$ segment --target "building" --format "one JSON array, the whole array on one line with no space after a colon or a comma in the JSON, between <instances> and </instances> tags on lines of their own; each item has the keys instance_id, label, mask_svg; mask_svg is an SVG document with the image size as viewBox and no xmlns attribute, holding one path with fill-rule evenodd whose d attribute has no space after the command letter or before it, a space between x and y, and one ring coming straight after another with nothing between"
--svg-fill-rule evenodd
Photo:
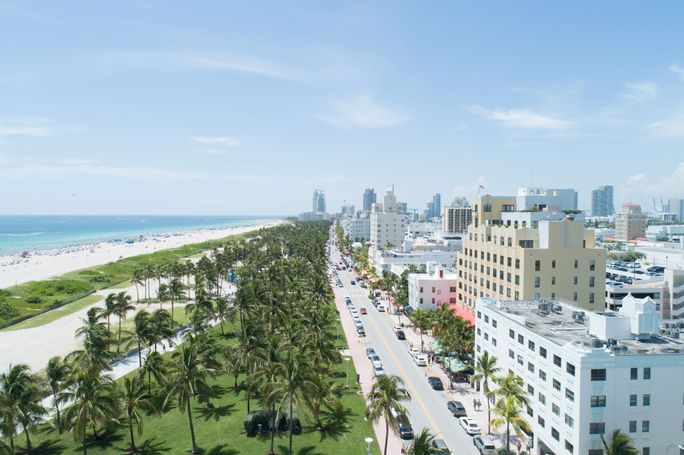
<instances>
[{"instance_id":1,"label":"building","mask_svg":"<svg viewBox=\"0 0 684 455\"><path fill-rule=\"evenodd\" d=\"M345 218L340 221L345 236L352 240L350 241L364 243L370 241L370 220L366 212L360 212L359 216L352 218Z\"/></svg>"},{"instance_id":2,"label":"building","mask_svg":"<svg viewBox=\"0 0 684 455\"><path fill-rule=\"evenodd\" d=\"M583 222L569 215L557 212L513 212L512 198L506 198L485 195L476 197L473 213L473 222L464 238L463 251L458 254L457 265L459 279L458 304L472 309L477 299L483 297L520 300L543 299L563 299L585 308L598 310L604 308L606 250L595 246L594 230L584 228Z\"/></svg>"},{"instance_id":3,"label":"building","mask_svg":"<svg viewBox=\"0 0 684 455\"><path fill-rule=\"evenodd\" d=\"M675 215L675 221L684 221L684 199L669 199L668 204L668 211Z\"/></svg>"},{"instance_id":4,"label":"building","mask_svg":"<svg viewBox=\"0 0 684 455\"><path fill-rule=\"evenodd\" d=\"M325 194L323 190L317 189L313 192L312 205L312 213L326 213L326 209Z\"/></svg>"},{"instance_id":5,"label":"building","mask_svg":"<svg viewBox=\"0 0 684 455\"><path fill-rule=\"evenodd\" d=\"M374 203L371 210L370 223L371 227L370 240L372 248L378 250L401 246L406 234L406 215L400 211L396 199L393 186L387 189L382 203Z\"/></svg>"},{"instance_id":6,"label":"building","mask_svg":"<svg viewBox=\"0 0 684 455\"><path fill-rule=\"evenodd\" d=\"M457 276L455 272L448 270L434 262L431 262L426 265L426 273L410 273L408 276L408 304L414 309L434 310L443 304L456 304Z\"/></svg>"},{"instance_id":7,"label":"building","mask_svg":"<svg viewBox=\"0 0 684 455\"><path fill-rule=\"evenodd\" d=\"M330 216L326 213L314 212L303 212L298 215L298 220L303 222L329 220Z\"/></svg>"},{"instance_id":8,"label":"building","mask_svg":"<svg viewBox=\"0 0 684 455\"><path fill-rule=\"evenodd\" d=\"M680 243L684 242L684 224L675 224L673 225L648 225L646 231L646 237L651 240L679 241Z\"/></svg>"},{"instance_id":9,"label":"building","mask_svg":"<svg viewBox=\"0 0 684 455\"><path fill-rule=\"evenodd\" d=\"M591 212L593 217L607 217L615 214L613 199L613 185L604 185L606 186L601 186L597 189L592 191Z\"/></svg>"},{"instance_id":10,"label":"building","mask_svg":"<svg viewBox=\"0 0 684 455\"><path fill-rule=\"evenodd\" d=\"M457 207L468 207L469 205L467 198L463 197L455 197L452 202L450 206Z\"/></svg>"},{"instance_id":11,"label":"building","mask_svg":"<svg viewBox=\"0 0 684 455\"><path fill-rule=\"evenodd\" d=\"M372 211L372 204L376 202L376 194L373 188L365 188L363 195L363 211L368 212Z\"/></svg>"},{"instance_id":12,"label":"building","mask_svg":"<svg viewBox=\"0 0 684 455\"><path fill-rule=\"evenodd\" d=\"M510 371L523 379L530 405L522 411L534 436L534 453L596 455L603 454L601 437L619 429L630 437L640 454L664 455L678 453L677 446L684 443L684 414L682 380L684 376L684 342L660 334L659 317L651 300L626 297L619 312L586 312L570 305L558 302L502 302L489 298L478 299L476 306L476 327L475 356L481 356L485 351L497 358L497 365L502 372Z\"/></svg>"},{"instance_id":13,"label":"building","mask_svg":"<svg viewBox=\"0 0 684 455\"><path fill-rule=\"evenodd\" d=\"M462 233L466 232L468 227L472 221L472 208L463 206L448 206L444 208L444 215L442 219L442 228L444 233Z\"/></svg>"},{"instance_id":14,"label":"building","mask_svg":"<svg viewBox=\"0 0 684 455\"><path fill-rule=\"evenodd\" d=\"M436 193L433 197L432 202L432 218L437 218L441 217L441 195L440 193Z\"/></svg>"},{"instance_id":15,"label":"building","mask_svg":"<svg viewBox=\"0 0 684 455\"><path fill-rule=\"evenodd\" d=\"M630 203L623 204L622 210L615 215L615 227L617 240L624 241L628 241L645 237L646 233L647 219L645 213L642 212L640 204Z\"/></svg>"},{"instance_id":16,"label":"building","mask_svg":"<svg viewBox=\"0 0 684 455\"><path fill-rule=\"evenodd\" d=\"M664 276L665 284L662 306L665 318L680 319L684 319L684 269L678 269L670 268L665 270Z\"/></svg>"},{"instance_id":17,"label":"building","mask_svg":"<svg viewBox=\"0 0 684 455\"><path fill-rule=\"evenodd\" d=\"M355 216L355 209L354 205L348 204L343 204L341 208L341 216L350 218Z\"/></svg>"},{"instance_id":18,"label":"building","mask_svg":"<svg viewBox=\"0 0 684 455\"><path fill-rule=\"evenodd\" d=\"M374 268L377 275L381 276L383 272L391 272L399 275L410 265L423 266L430 262L435 263L446 269L454 267L458 250L460 246L460 242L453 242L449 244L441 243L419 244L408 244L404 249L394 250L384 250L370 249L369 256L369 261Z\"/></svg>"},{"instance_id":19,"label":"building","mask_svg":"<svg viewBox=\"0 0 684 455\"><path fill-rule=\"evenodd\" d=\"M521 211L527 211L531 210L540 211L544 210L557 212L564 211L572 211L577 210L578 204L578 193L573 189L550 189L526 187L527 188L519 188L516 198L516 210Z\"/></svg>"},{"instance_id":20,"label":"building","mask_svg":"<svg viewBox=\"0 0 684 455\"><path fill-rule=\"evenodd\" d=\"M397 202L397 211L402 214L408 214L408 207L406 202Z\"/></svg>"},{"instance_id":21,"label":"building","mask_svg":"<svg viewBox=\"0 0 684 455\"><path fill-rule=\"evenodd\" d=\"M623 299L629 296L639 299L646 298L650 298L654 302L656 310L661 314L661 318L666 319L670 317L669 312L663 313L664 309L662 303L666 288L664 280L649 280L648 282L636 281L632 284L627 284L614 282L606 284L606 308L612 310L618 310L621 308Z\"/></svg>"}]
</instances>

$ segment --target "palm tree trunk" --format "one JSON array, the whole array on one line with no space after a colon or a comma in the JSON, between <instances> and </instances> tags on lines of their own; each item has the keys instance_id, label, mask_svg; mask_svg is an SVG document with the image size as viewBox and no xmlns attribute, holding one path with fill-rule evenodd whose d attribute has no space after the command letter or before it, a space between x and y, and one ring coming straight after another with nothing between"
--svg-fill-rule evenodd
<instances>
[{"instance_id":1,"label":"palm tree trunk","mask_svg":"<svg viewBox=\"0 0 684 455\"><path fill-rule=\"evenodd\" d=\"M94 436L94 437L96 440L99 439L99 438L95 424L92 425Z\"/></svg>"},{"instance_id":2,"label":"palm tree trunk","mask_svg":"<svg viewBox=\"0 0 684 455\"><path fill-rule=\"evenodd\" d=\"M385 440L384 445L384 450L383 454L386 455L387 455L388 442L389 432L389 422L387 416L385 416L386 430Z\"/></svg>"},{"instance_id":3,"label":"palm tree trunk","mask_svg":"<svg viewBox=\"0 0 684 455\"><path fill-rule=\"evenodd\" d=\"M174 320L174 308L175 298L172 297L171 302L171 311L172 325L175 321Z\"/></svg>"},{"instance_id":4,"label":"palm tree trunk","mask_svg":"<svg viewBox=\"0 0 684 455\"><path fill-rule=\"evenodd\" d=\"M118 354L120 350L121 338L121 330L122 316L119 316L118 331L117 353Z\"/></svg>"},{"instance_id":5,"label":"palm tree trunk","mask_svg":"<svg viewBox=\"0 0 684 455\"><path fill-rule=\"evenodd\" d=\"M31 446L31 442L29 432L26 426L22 424L23 429L26 436L27 446L27 453L31 453L32 449Z\"/></svg>"},{"instance_id":6,"label":"palm tree trunk","mask_svg":"<svg viewBox=\"0 0 684 455\"><path fill-rule=\"evenodd\" d=\"M187 411L191 436L192 444L192 451L193 455L198 453L196 444L194 428L192 418L191 407L191 403L190 405L191 398L189 394L186 395L187 405Z\"/></svg>"},{"instance_id":7,"label":"palm tree trunk","mask_svg":"<svg viewBox=\"0 0 684 455\"><path fill-rule=\"evenodd\" d=\"M220 318L220 322L221 334L224 335L225 335L224 328L224 323L222 317Z\"/></svg>"},{"instance_id":8,"label":"palm tree trunk","mask_svg":"<svg viewBox=\"0 0 684 455\"><path fill-rule=\"evenodd\" d=\"M131 451L135 452L137 449L135 444L133 426L130 413L129 413L128 417L129 423L129 429L131 445Z\"/></svg>"},{"instance_id":9,"label":"palm tree trunk","mask_svg":"<svg viewBox=\"0 0 684 455\"><path fill-rule=\"evenodd\" d=\"M139 367L140 368L142 368L142 362L141 349L141 345L140 338L138 338L137 343L138 349Z\"/></svg>"},{"instance_id":10,"label":"palm tree trunk","mask_svg":"<svg viewBox=\"0 0 684 455\"><path fill-rule=\"evenodd\" d=\"M56 396L56 391L53 387L52 391L53 393L53 400L55 404L56 409L57 423L59 432L61 435L62 430L61 417L60 413L59 404L57 401Z\"/></svg>"},{"instance_id":11,"label":"palm tree trunk","mask_svg":"<svg viewBox=\"0 0 684 455\"><path fill-rule=\"evenodd\" d=\"M136 296L136 301L138 304L140 300L139 297L139 293L138 284L139 283L135 282Z\"/></svg>"},{"instance_id":12,"label":"palm tree trunk","mask_svg":"<svg viewBox=\"0 0 684 455\"><path fill-rule=\"evenodd\" d=\"M87 455L87 433L86 428L87 430L87 425L84 425L83 428L83 436L82 434L83 440L82 446L83 450L83 454L86 455ZM87 412L86 415L87 417Z\"/></svg>"},{"instance_id":13,"label":"palm tree trunk","mask_svg":"<svg viewBox=\"0 0 684 455\"><path fill-rule=\"evenodd\" d=\"M274 414L272 424L271 432L271 436L270 449L268 453L270 455L275 455L274 446L274 442L278 417L278 413L275 413L275 405L273 405L271 409Z\"/></svg>"},{"instance_id":14,"label":"palm tree trunk","mask_svg":"<svg viewBox=\"0 0 684 455\"><path fill-rule=\"evenodd\" d=\"M510 454L510 423L507 419L506 438L507 455L508 454Z\"/></svg>"},{"instance_id":15,"label":"palm tree trunk","mask_svg":"<svg viewBox=\"0 0 684 455\"><path fill-rule=\"evenodd\" d=\"M246 392L247 406L247 410L248 414L250 412L251 396L249 388L249 385Z\"/></svg>"},{"instance_id":16,"label":"palm tree trunk","mask_svg":"<svg viewBox=\"0 0 684 455\"><path fill-rule=\"evenodd\" d=\"M289 402L289 450L288 455L292 455L293 437L293 403L292 396L290 393Z\"/></svg>"}]
</instances>

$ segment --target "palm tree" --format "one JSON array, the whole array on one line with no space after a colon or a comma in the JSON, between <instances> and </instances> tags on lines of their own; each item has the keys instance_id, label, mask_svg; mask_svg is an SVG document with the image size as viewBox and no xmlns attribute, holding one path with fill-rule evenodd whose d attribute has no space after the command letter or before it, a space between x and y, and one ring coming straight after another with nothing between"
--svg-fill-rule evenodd
<instances>
[{"instance_id":1,"label":"palm tree","mask_svg":"<svg viewBox=\"0 0 684 455\"><path fill-rule=\"evenodd\" d=\"M56 410L57 424L59 432L62 433L62 427L59 403L58 404L57 397L58 392L62 390L66 381L68 378L71 371L68 364L63 361L58 355L49 359L45 373L47 382L53 395L53 400Z\"/></svg>"},{"instance_id":2,"label":"palm tree","mask_svg":"<svg viewBox=\"0 0 684 455\"><path fill-rule=\"evenodd\" d=\"M313 418L317 431L324 431L325 427L321 420L323 408L334 408L340 405L338 397L342 389L342 385L331 379L328 373L321 371L313 371L310 376L308 385L303 396L303 401Z\"/></svg>"},{"instance_id":3,"label":"palm tree","mask_svg":"<svg viewBox=\"0 0 684 455\"><path fill-rule=\"evenodd\" d=\"M137 345L139 363L139 367L142 367L142 349L144 345L147 346L152 338L152 331L153 331L151 323L150 315L146 310L141 310L134 316L134 335Z\"/></svg>"},{"instance_id":4,"label":"palm tree","mask_svg":"<svg viewBox=\"0 0 684 455\"><path fill-rule=\"evenodd\" d=\"M157 297L159 301L160 306L159 309L163 309L163 303L164 303L170 300L170 295L168 285L164 284L160 284L158 287L157 292Z\"/></svg>"},{"instance_id":5,"label":"palm tree","mask_svg":"<svg viewBox=\"0 0 684 455\"><path fill-rule=\"evenodd\" d=\"M104 304L104 310L100 313L100 317L106 318L107 324L107 330L110 331L110 317L116 314L117 299L117 295L114 293L109 293L105 299Z\"/></svg>"},{"instance_id":6,"label":"palm tree","mask_svg":"<svg viewBox=\"0 0 684 455\"><path fill-rule=\"evenodd\" d=\"M125 377L123 384L123 406L126 413L129 428L130 440L131 445L130 450L134 452L137 451L134 436L134 424L137 430L138 435L142 435L143 429L143 415L140 411L152 409L152 397L145 389L144 383L138 378Z\"/></svg>"},{"instance_id":7,"label":"palm tree","mask_svg":"<svg viewBox=\"0 0 684 455\"><path fill-rule=\"evenodd\" d=\"M432 327L432 314L426 310L418 308L411 315L414 326L420 330L420 339L421 353L423 349L423 333L428 330Z\"/></svg>"},{"instance_id":8,"label":"palm tree","mask_svg":"<svg viewBox=\"0 0 684 455\"><path fill-rule=\"evenodd\" d=\"M111 342L112 335L107 329L105 323L101 322L99 316L101 309L96 307L88 309L85 320L83 319L84 325L78 328L75 332L76 336L83 339L83 349L74 351L70 353L66 356L66 360L77 364L77 368L83 370L92 369L96 371L110 369L109 362L112 356L108 348Z\"/></svg>"},{"instance_id":9,"label":"palm tree","mask_svg":"<svg viewBox=\"0 0 684 455\"><path fill-rule=\"evenodd\" d=\"M527 427L527 423L521 409L529 406L529 400L523 387L525 382L519 377L511 372L505 376L497 379L498 388L492 392L494 395L500 397L495 406L495 413L499 416L491 420L491 425L496 428L503 424L506 424L506 447L510 453L510 428L512 424L517 435L521 436L520 428Z\"/></svg>"},{"instance_id":10,"label":"palm tree","mask_svg":"<svg viewBox=\"0 0 684 455\"><path fill-rule=\"evenodd\" d=\"M401 403L410 399L410 395L407 390L403 388L403 380L398 376L393 375L385 376L383 375L376 378L374 383L368 396L369 405L367 411L367 418L373 422L377 422L380 418L384 416L386 433L385 438L383 455L387 455L388 440L390 427L395 431L397 430L396 420L390 417L393 411L400 415L406 415L407 411Z\"/></svg>"},{"instance_id":11,"label":"palm tree","mask_svg":"<svg viewBox=\"0 0 684 455\"><path fill-rule=\"evenodd\" d=\"M605 455L638 455L639 451L634 446L630 437L626 434L622 433L620 429L615 429L611 434L609 439L606 439L602 433L601 435L601 439Z\"/></svg>"},{"instance_id":12,"label":"palm tree","mask_svg":"<svg viewBox=\"0 0 684 455\"><path fill-rule=\"evenodd\" d=\"M141 378L147 376L148 393L152 393L152 379L153 377L159 386L163 386L166 380L165 377L168 371L168 366L161 354L155 351L151 351L146 357L143 365L138 372Z\"/></svg>"},{"instance_id":13,"label":"palm tree","mask_svg":"<svg viewBox=\"0 0 684 455\"><path fill-rule=\"evenodd\" d=\"M432 443L435 439L435 437L428 428L424 428L421 432L402 452L406 455L439 455L444 453L441 449L434 447Z\"/></svg>"},{"instance_id":14,"label":"palm tree","mask_svg":"<svg viewBox=\"0 0 684 455\"><path fill-rule=\"evenodd\" d=\"M125 292L121 292L116 295L116 304L114 313L118 318L118 329L117 354L120 352L121 340L121 328L122 320L126 318L127 313L130 311L135 310L135 306L131 302L132 298Z\"/></svg>"},{"instance_id":15,"label":"palm tree","mask_svg":"<svg viewBox=\"0 0 684 455\"><path fill-rule=\"evenodd\" d=\"M187 413L188 421L192 443L192 454L199 454L197 446L193 422L192 418L191 399L196 393L198 387L204 386L207 377L216 373L209 368L205 366L202 358L200 354L200 347L194 336L188 334L186 342L182 344L180 348L173 353L170 368L170 374L166 401L176 398L178 408L181 413L185 407Z\"/></svg>"},{"instance_id":16,"label":"palm tree","mask_svg":"<svg viewBox=\"0 0 684 455\"><path fill-rule=\"evenodd\" d=\"M67 386L59 395L59 403L69 404L64 413L64 423L72 432L75 441L82 443L83 454L87 455L87 427L92 428L95 439L99 438L97 430L98 426L109 426L118 423L119 407L117 388L111 377L107 375L101 375L97 370L77 370Z\"/></svg>"},{"instance_id":17,"label":"palm tree","mask_svg":"<svg viewBox=\"0 0 684 455\"><path fill-rule=\"evenodd\" d=\"M150 340L154 345L156 351L157 347L157 343L162 341L162 340L171 338L174 334L173 323L170 314L167 310L163 309L161 310L155 310L150 317L150 328L151 326Z\"/></svg>"},{"instance_id":18,"label":"palm tree","mask_svg":"<svg viewBox=\"0 0 684 455\"><path fill-rule=\"evenodd\" d=\"M8 372L0 374L0 401L7 414L6 418L11 425L21 425L26 437L27 451L31 452L32 448L29 429L40 421L41 417L47 413L41 402L46 393L39 377L31 372L28 366L24 364L10 366ZM15 433L11 430L10 434Z\"/></svg>"},{"instance_id":19,"label":"palm tree","mask_svg":"<svg viewBox=\"0 0 684 455\"><path fill-rule=\"evenodd\" d=\"M487 401L488 413L488 434L491 434L491 404L494 398L489 386L489 381L491 380L496 381L496 375L500 369L496 366L497 360L495 356L490 356L486 350L477 360L475 368L475 373L471 379L471 383L481 383L483 393Z\"/></svg>"},{"instance_id":20,"label":"palm tree","mask_svg":"<svg viewBox=\"0 0 684 455\"><path fill-rule=\"evenodd\" d=\"M169 284L169 295L171 302L171 314L172 320L174 317L174 311L175 301L184 298L184 291L185 287L182 283L180 279L174 277Z\"/></svg>"},{"instance_id":21,"label":"palm tree","mask_svg":"<svg viewBox=\"0 0 684 455\"><path fill-rule=\"evenodd\" d=\"M135 269L132 276L132 282L133 280L136 290L136 302L140 302L138 285L146 286L145 285L145 277L144 270L142 269Z\"/></svg>"}]
</instances>

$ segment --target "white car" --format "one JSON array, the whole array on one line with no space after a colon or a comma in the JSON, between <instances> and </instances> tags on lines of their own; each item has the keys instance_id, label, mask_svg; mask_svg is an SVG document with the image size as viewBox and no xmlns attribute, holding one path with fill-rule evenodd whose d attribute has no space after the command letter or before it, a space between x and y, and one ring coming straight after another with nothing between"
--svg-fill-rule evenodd
<instances>
[{"instance_id":1,"label":"white car","mask_svg":"<svg viewBox=\"0 0 684 455\"><path fill-rule=\"evenodd\" d=\"M350 312L353 318L357 318L359 317L359 313L358 312L355 308L350 311Z\"/></svg>"},{"instance_id":2,"label":"white car","mask_svg":"<svg viewBox=\"0 0 684 455\"><path fill-rule=\"evenodd\" d=\"M427 355L425 354L419 354L421 353L414 355L414 360L417 366L427 366Z\"/></svg>"},{"instance_id":3,"label":"white car","mask_svg":"<svg viewBox=\"0 0 684 455\"><path fill-rule=\"evenodd\" d=\"M380 312L385 312L385 306L383 304L379 304L377 307L377 311Z\"/></svg>"},{"instance_id":4,"label":"white car","mask_svg":"<svg viewBox=\"0 0 684 455\"><path fill-rule=\"evenodd\" d=\"M382 363L379 357L377 355L370 358L373 368L382 368Z\"/></svg>"},{"instance_id":5,"label":"white car","mask_svg":"<svg viewBox=\"0 0 684 455\"><path fill-rule=\"evenodd\" d=\"M468 417L459 417L459 421L462 427L468 435L477 435L481 434L481 430L479 426L475 421Z\"/></svg>"},{"instance_id":6,"label":"white car","mask_svg":"<svg viewBox=\"0 0 684 455\"><path fill-rule=\"evenodd\" d=\"M376 376L384 375L385 373L384 369L381 364L380 366L374 366L373 369L373 374Z\"/></svg>"},{"instance_id":7,"label":"white car","mask_svg":"<svg viewBox=\"0 0 684 455\"><path fill-rule=\"evenodd\" d=\"M421 354L420 350L418 348L411 346L408 350L410 355L413 357L417 356L417 355Z\"/></svg>"}]
</instances>

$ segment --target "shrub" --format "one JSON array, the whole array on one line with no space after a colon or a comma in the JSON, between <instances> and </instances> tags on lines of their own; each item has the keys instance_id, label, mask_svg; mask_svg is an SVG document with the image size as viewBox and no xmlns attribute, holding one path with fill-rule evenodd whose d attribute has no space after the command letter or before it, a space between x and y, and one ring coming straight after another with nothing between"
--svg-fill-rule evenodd
<instances>
[{"instance_id":1,"label":"shrub","mask_svg":"<svg viewBox=\"0 0 684 455\"><path fill-rule=\"evenodd\" d=\"M57 279L55 280L38 281L27 284L27 289L30 294L39 296L72 295L84 294L94 290L93 286L86 282L82 281L67 279Z\"/></svg>"},{"instance_id":2,"label":"shrub","mask_svg":"<svg viewBox=\"0 0 684 455\"><path fill-rule=\"evenodd\" d=\"M41 303L41 298L37 296L31 296L26 299L26 302L30 304L36 304Z\"/></svg>"},{"instance_id":3,"label":"shrub","mask_svg":"<svg viewBox=\"0 0 684 455\"><path fill-rule=\"evenodd\" d=\"M20 315L18 310L13 307L9 304L5 302L0 302L0 320L4 320L4 321L12 319Z\"/></svg>"},{"instance_id":4,"label":"shrub","mask_svg":"<svg viewBox=\"0 0 684 455\"><path fill-rule=\"evenodd\" d=\"M9 297L11 294L11 292L3 289L0 289L0 297Z\"/></svg>"}]
</instances>

